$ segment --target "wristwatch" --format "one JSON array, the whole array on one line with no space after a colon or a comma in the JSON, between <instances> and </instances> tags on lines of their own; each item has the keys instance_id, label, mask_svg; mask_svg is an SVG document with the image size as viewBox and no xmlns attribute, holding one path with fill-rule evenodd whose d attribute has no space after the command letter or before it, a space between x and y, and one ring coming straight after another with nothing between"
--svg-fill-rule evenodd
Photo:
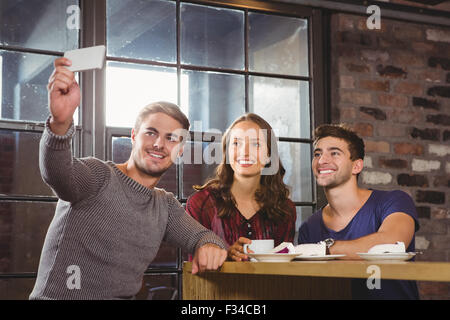
<instances>
[{"instance_id":1,"label":"wristwatch","mask_svg":"<svg viewBox=\"0 0 450 320\"><path fill-rule=\"evenodd\" d=\"M335 241L333 238L328 238L324 240L324 241L326 245L326 254L330 254L329 249L330 247L334 245Z\"/></svg>"}]
</instances>

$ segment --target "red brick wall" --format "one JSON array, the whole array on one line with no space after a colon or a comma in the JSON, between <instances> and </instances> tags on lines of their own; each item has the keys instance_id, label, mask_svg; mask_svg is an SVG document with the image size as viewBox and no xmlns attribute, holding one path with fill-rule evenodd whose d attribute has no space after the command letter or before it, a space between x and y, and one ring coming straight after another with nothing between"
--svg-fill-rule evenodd
<instances>
[{"instance_id":1,"label":"red brick wall","mask_svg":"<svg viewBox=\"0 0 450 320\"><path fill-rule=\"evenodd\" d=\"M400 189L410 194L415 201L420 219L421 228L416 235L416 249L424 252L417 260L438 261L450 261L450 53L450 29L391 20L381 18L381 30L367 30L366 17L347 14L334 14L331 23L331 61L332 121L349 123L365 139L367 156L365 163L366 168L360 178L361 186L380 189ZM422 299L450 298L450 287L448 283L419 283Z\"/></svg>"}]
</instances>

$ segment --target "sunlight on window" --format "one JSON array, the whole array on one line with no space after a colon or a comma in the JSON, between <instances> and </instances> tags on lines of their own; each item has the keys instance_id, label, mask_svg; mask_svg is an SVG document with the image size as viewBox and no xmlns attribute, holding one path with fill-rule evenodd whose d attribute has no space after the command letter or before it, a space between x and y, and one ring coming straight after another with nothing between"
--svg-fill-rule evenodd
<instances>
[{"instance_id":1,"label":"sunlight on window","mask_svg":"<svg viewBox=\"0 0 450 320\"><path fill-rule=\"evenodd\" d=\"M175 71L165 72L151 70L126 68L113 66L108 66L106 74L106 90L107 94L106 99L106 125L118 127L133 127L138 111L148 104L157 101L165 101L177 103L177 75ZM182 75L181 101L183 106L182 109L188 116L188 92L189 84L187 75Z\"/></svg>"}]
</instances>

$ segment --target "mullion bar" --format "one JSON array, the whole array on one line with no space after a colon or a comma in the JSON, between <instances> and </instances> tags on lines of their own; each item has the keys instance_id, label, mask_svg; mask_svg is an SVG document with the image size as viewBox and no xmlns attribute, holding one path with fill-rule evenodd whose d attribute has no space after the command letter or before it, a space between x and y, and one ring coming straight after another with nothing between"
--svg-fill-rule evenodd
<instances>
[{"instance_id":1,"label":"mullion bar","mask_svg":"<svg viewBox=\"0 0 450 320\"><path fill-rule=\"evenodd\" d=\"M177 1L176 6L176 50L177 60L176 64L177 72L177 100L178 106L181 106L181 46L181 6L180 1ZM177 195L177 198L181 198L183 191L183 178L184 174L183 165L179 164L175 164L176 166ZM181 250L179 250L177 262L179 267L181 263Z\"/></svg>"},{"instance_id":2,"label":"mullion bar","mask_svg":"<svg viewBox=\"0 0 450 320\"><path fill-rule=\"evenodd\" d=\"M314 128L321 124L331 122L331 104L329 92L330 89L327 78L327 71L329 64L328 59L331 59L329 53L329 39L327 33L330 27L321 10L314 9L311 21L308 25L308 33L310 46L309 53L310 73L315 80L310 86L310 110L311 120L310 125L312 137ZM317 204L315 208L323 206L327 203L323 189L318 187L315 182L311 167L311 184L313 195L313 199L315 199ZM311 155L313 149L311 144Z\"/></svg>"},{"instance_id":3,"label":"mullion bar","mask_svg":"<svg viewBox=\"0 0 450 320\"><path fill-rule=\"evenodd\" d=\"M313 201L309 202L307 201L303 202L299 201L293 201L294 205L297 207L315 207L317 203Z\"/></svg>"},{"instance_id":4,"label":"mullion bar","mask_svg":"<svg viewBox=\"0 0 450 320\"><path fill-rule=\"evenodd\" d=\"M245 10L244 19L244 56L245 54L244 60L245 66L244 64L245 71L244 69L245 75L245 87L244 91L245 97L245 111L246 113L250 111L249 102L249 77L248 73L249 67L249 53L248 55L249 46L248 46L249 32L248 9Z\"/></svg>"},{"instance_id":5,"label":"mullion bar","mask_svg":"<svg viewBox=\"0 0 450 320\"><path fill-rule=\"evenodd\" d=\"M180 65L177 63L168 63L150 60L146 60L133 58L128 58L120 57L108 56L105 58L109 61L138 64L145 65L157 66L166 67L170 67L175 68L173 67L177 67ZM178 47L177 50L178 52Z\"/></svg>"},{"instance_id":6,"label":"mullion bar","mask_svg":"<svg viewBox=\"0 0 450 320\"><path fill-rule=\"evenodd\" d=\"M296 4L292 4L280 2L268 1L242 0L188 0L182 2L204 5L209 6L220 7L238 10L247 9L249 10L285 16L302 18L310 15L312 11L311 7L306 7Z\"/></svg>"},{"instance_id":7,"label":"mullion bar","mask_svg":"<svg viewBox=\"0 0 450 320\"><path fill-rule=\"evenodd\" d=\"M181 62L181 5L179 0L177 0L176 3L176 57L177 79L177 103L181 108L181 66L180 68ZM183 198L183 177L184 173L183 168L183 164L176 164L176 178L177 192L177 199ZM182 267L183 263L182 258L182 251L180 247L178 247L177 250L176 268L180 274L177 278L177 286L179 291L178 297L182 296L181 295L182 279Z\"/></svg>"},{"instance_id":8,"label":"mullion bar","mask_svg":"<svg viewBox=\"0 0 450 320\"><path fill-rule=\"evenodd\" d=\"M63 56L64 52L57 51L45 50L39 49L25 48L18 46L4 45L0 45L0 50L16 52L25 53L40 54L44 55Z\"/></svg>"},{"instance_id":9,"label":"mullion bar","mask_svg":"<svg viewBox=\"0 0 450 320\"><path fill-rule=\"evenodd\" d=\"M10 121L0 120L0 130L7 130L25 132L43 132L45 128L45 124L43 122L39 123L28 122L16 121Z\"/></svg>"},{"instance_id":10,"label":"mullion bar","mask_svg":"<svg viewBox=\"0 0 450 320\"><path fill-rule=\"evenodd\" d=\"M278 141L280 142L284 142L301 143L312 144L314 140L306 138L302 138L284 137L278 137Z\"/></svg>"},{"instance_id":11,"label":"mullion bar","mask_svg":"<svg viewBox=\"0 0 450 320\"><path fill-rule=\"evenodd\" d=\"M261 72L249 71L248 74L252 76L256 76L270 78L276 78L292 80L309 81L313 80L312 79L312 77L308 76L299 76L289 75L279 74L265 73Z\"/></svg>"}]
</instances>

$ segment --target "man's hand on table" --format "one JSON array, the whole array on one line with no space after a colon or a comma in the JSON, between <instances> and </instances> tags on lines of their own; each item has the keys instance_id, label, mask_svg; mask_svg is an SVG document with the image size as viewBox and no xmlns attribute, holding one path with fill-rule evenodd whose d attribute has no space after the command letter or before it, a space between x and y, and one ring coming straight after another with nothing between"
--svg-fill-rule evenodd
<instances>
[{"instance_id":1,"label":"man's hand on table","mask_svg":"<svg viewBox=\"0 0 450 320\"><path fill-rule=\"evenodd\" d=\"M227 251L214 244L206 244L196 250L192 263L192 274L209 270L217 270L224 262L227 256Z\"/></svg>"}]
</instances>

